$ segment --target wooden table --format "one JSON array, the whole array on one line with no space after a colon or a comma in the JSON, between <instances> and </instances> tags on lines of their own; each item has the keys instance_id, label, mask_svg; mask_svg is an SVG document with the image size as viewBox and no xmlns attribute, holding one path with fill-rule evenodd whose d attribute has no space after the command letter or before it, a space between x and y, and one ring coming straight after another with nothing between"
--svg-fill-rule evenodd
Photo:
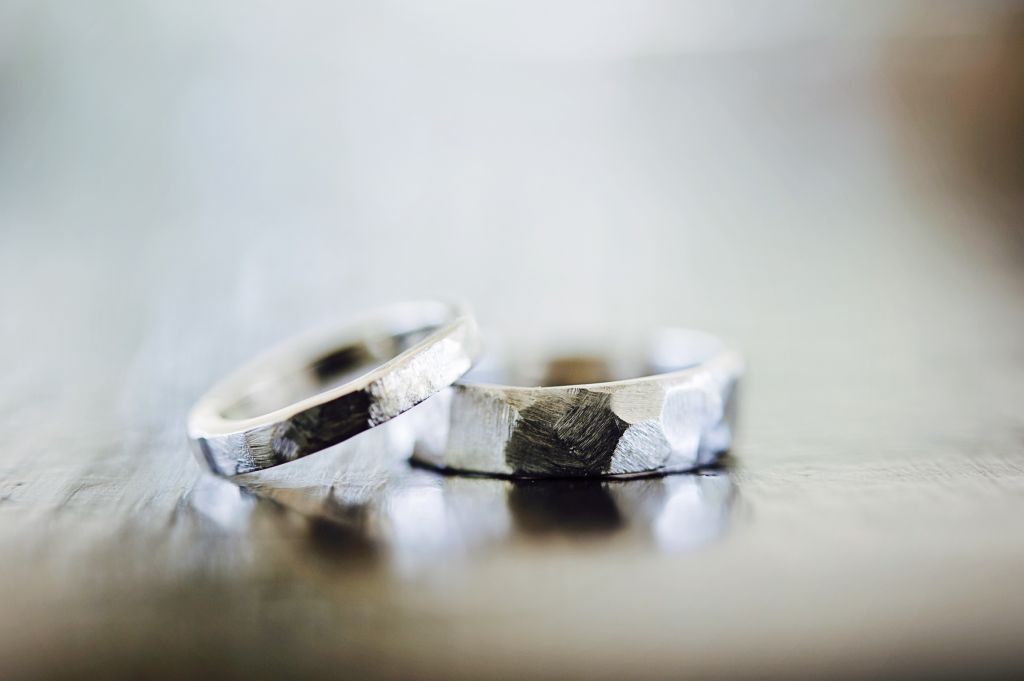
<instances>
[{"instance_id":1,"label":"wooden table","mask_svg":"<svg viewBox=\"0 0 1024 681\"><path fill-rule=\"evenodd\" d=\"M493 82L456 59L443 64L474 87L426 98L414 85L389 95L300 51L297 64L310 81L365 95L335 137L324 136L344 105L274 133L294 101L317 103L315 88L250 109L253 119L216 118L215 84L249 82L212 70L212 90L184 91L199 78L185 60L149 58L152 80L126 67L110 78L139 87L144 126L109 102L67 111L47 97L69 85L42 67L40 99L11 99L10 126L46 153L19 146L6 168L0 278L0 678L246 678L518 679L983 677L1024 672L1024 254L1019 237L940 191L917 194L894 164L857 66L826 80L789 80L816 57L814 50L746 59L642 58L626 70L595 64L486 66ZM435 296L471 301L495 347L528 354L561 339L602 347L655 324L689 324L731 336L749 357L737 446L721 471L638 481L524 483L439 476L391 456L388 434L248 480L249 491L200 475L184 442L184 415L194 399L225 371L298 329L388 300ZM70 120L91 121L92 132L50 137ZM260 63L238 45L237 63ZM8 86L30 95L28 76ZM260 83L285 87L271 69Z\"/></svg>"}]
</instances>

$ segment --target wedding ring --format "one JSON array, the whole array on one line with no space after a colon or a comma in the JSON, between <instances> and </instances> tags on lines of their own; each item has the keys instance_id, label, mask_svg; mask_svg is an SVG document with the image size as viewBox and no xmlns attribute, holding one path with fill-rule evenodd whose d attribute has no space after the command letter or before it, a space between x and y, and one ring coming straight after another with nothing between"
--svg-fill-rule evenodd
<instances>
[{"instance_id":1,"label":"wedding ring","mask_svg":"<svg viewBox=\"0 0 1024 681\"><path fill-rule=\"evenodd\" d=\"M598 357L563 358L547 363L543 375L526 371L518 386L474 381L473 374L438 395L431 403L447 406L433 428L421 431L414 456L419 462L450 471L529 478L588 476L626 477L642 474L686 470L709 464L730 447L736 385L743 370L742 358L713 336L702 332L677 329L658 333L639 379L611 380L628 368L624 362Z\"/></svg>"},{"instance_id":2,"label":"wedding ring","mask_svg":"<svg viewBox=\"0 0 1024 681\"><path fill-rule=\"evenodd\" d=\"M212 472L227 477L287 463L329 447L390 420L444 389L468 371L479 352L478 329L472 316L461 307L437 303L409 303L386 308L359 322L310 334L281 346L219 383L197 402L189 416L188 431L198 461Z\"/></svg>"}]
</instances>

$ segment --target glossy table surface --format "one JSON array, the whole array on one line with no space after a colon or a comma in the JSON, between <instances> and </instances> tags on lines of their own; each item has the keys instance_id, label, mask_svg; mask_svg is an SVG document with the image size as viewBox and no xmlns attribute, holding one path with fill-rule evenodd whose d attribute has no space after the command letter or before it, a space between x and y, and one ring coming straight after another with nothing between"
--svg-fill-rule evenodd
<instances>
[{"instance_id":1,"label":"glossy table surface","mask_svg":"<svg viewBox=\"0 0 1024 681\"><path fill-rule=\"evenodd\" d=\"M819 45L735 55L464 60L400 55L373 68L416 75L383 92L320 32L286 53L270 42L188 43L171 23L149 25L152 51L114 37L106 53L72 41L61 60L8 71L7 129L18 131L0 168L4 196L0 248L0 667L1 678L423 678L893 678L919 674L984 677L1024 670L1024 251L1019 232L951 190L916 184L868 87L888 77L843 51ZM619 345L656 324L687 324L724 334L745 351L750 369L743 386L737 446L718 470L633 481L515 482L444 476L406 464L402 438L384 427L327 453L246 478L242 488L200 474L185 444L184 417L192 401L225 372L290 333L390 300L428 297L467 300L475 307L494 350L529 355L547 347ZM137 98L66 109L61 101L93 102L70 84L77 80L137 86ZM152 78L120 58L141 53ZM243 77L240 64L281 65ZM186 44L205 71L179 59ZM264 86L286 94L265 100Z\"/></svg>"}]
</instances>

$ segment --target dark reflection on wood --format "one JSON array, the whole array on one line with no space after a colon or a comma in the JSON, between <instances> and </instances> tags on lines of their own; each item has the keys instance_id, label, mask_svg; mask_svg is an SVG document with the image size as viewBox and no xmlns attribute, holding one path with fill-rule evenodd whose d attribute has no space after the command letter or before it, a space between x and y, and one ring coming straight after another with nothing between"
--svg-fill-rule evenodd
<instances>
[{"instance_id":1,"label":"dark reflection on wood","mask_svg":"<svg viewBox=\"0 0 1024 681\"><path fill-rule=\"evenodd\" d=\"M325 517L312 517L308 519L310 544L320 556L334 560L342 559L369 562L379 556L379 547L360 527L341 523L333 515Z\"/></svg>"},{"instance_id":2,"label":"dark reflection on wood","mask_svg":"<svg viewBox=\"0 0 1024 681\"><path fill-rule=\"evenodd\" d=\"M621 529L624 523L622 513L608 488L608 483L596 480L555 480L551 481L518 481L510 483L508 495L508 506L519 530L527 534L563 534L571 536L609 533Z\"/></svg>"}]
</instances>

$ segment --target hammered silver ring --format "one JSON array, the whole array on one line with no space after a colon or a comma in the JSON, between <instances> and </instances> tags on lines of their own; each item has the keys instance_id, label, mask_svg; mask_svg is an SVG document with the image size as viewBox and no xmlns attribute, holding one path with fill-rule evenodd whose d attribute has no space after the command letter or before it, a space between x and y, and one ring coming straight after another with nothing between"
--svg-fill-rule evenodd
<instances>
[{"instance_id":1,"label":"hammered silver ring","mask_svg":"<svg viewBox=\"0 0 1024 681\"><path fill-rule=\"evenodd\" d=\"M657 333L637 378L609 380L623 362L597 357L565 358L547 363L545 376L524 379L527 386L475 381L472 374L437 396L431 402L443 401L445 409L421 432L414 456L417 461L446 471L524 478L561 477L622 477L689 470L712 463L730 447L735 409L736 386L744 367L740 355L714 336L697 330L671 329Z\"/></svg>"},{"instance_id":2,"label":"hammered silver ring","mask_svg":"<svg viewBox=\"0 0 1024 681\"><path fill-rule=\"evenodd\" d=\"M194 405L188 420L188 433L197 459L208 471L227 477L261 470L299 459L344 441L396 417L444 389L468 371L480 352L479 334L473 317L461 306L430 302L402 304L384 308L354 323L322 330L291 340L216 385Z\"/></svg>"}]
</instances>

